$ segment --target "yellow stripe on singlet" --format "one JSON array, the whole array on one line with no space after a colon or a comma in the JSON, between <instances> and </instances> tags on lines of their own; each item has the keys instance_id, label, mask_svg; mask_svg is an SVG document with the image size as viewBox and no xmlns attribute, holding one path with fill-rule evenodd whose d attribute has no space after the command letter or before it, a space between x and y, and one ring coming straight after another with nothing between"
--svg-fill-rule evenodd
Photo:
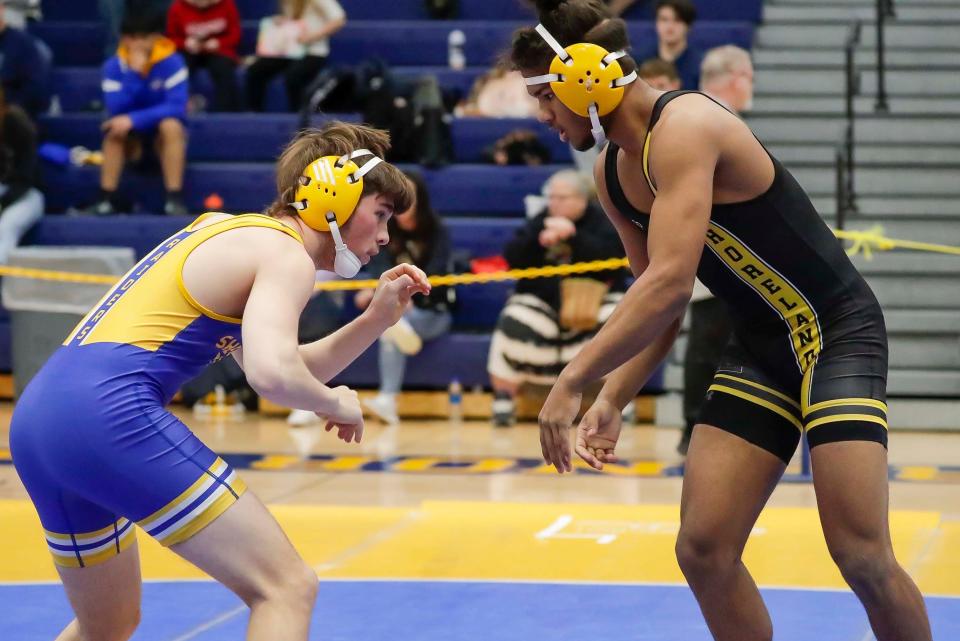
<instances>
[{"instance_id":1,"label":"yellow stripe on singlet","mask_svg":"<svg viewBox=\"0 0 960 641\"><path fill-rule=\"evenodd\" d=\"M863 398L845 398L843 399L836 399L819 402L806 408L803 413L806 416L814 412L824 409L841 406L862 406L876 408L886 413L888 410L887 405L883 402L875 399Z\"/></svg>"},{"instance_id":2,"label":"yellow stripe on singlet","mask_svg":"<svg viewBox=\"0 0 960 641\"><path fill-rule=\"evenodd\" d=\"M742 281L760 295L788 326L790 344L800 371L805 372L811 367L822 349L822 342L817 314L809 301L794 285L754 252L733 233L715 222L711 222L707 232L706 247Z\"/></svg>"},{"instance_id":3,"label":"yellow stripe on singlet","mask_svg":"<svg viewBox=\"0 0 960 641\"><path fill-rule=\"evenodd\" d=\"M649 187L652 193L656 196L657 190L652 180L649 168L649 161L651 138L651 132L648 131L645 138L643 147L642 158L642 171Z\"/></svg>"},{"instance_id":4,"label":"yellow stripe on singlet","mask_svg":"<svg viewBox=\"0 0 960 641\"><path fill-rule=\"evenodd\" d=\"M872 415L862 414L839 414L816 419L812 421L805 426L808 431L820 425L837 422L854 421L870 422L878 424L884 427L884 429L888 429L887 421L880 417Z\"/></svg>"},{"instance_id":5,"label":"yellow stripe on singlet","mask_svg":"<svg viewBox=\"0 0 960 641\"><path fill-rule=\"evenodd\" d=\"M726 379L738 382L750 386L768 393L786 402L800 411L800 403L781 392L748 379L736 377L731 375L719 373L715 375L715 379Z\"/></svg>"},{"instance_id":6,"label":"yellow stripe on singlet","mask_svg":"<svg viewBox=\"0 0 960 641\"><path fill-rule=\"evenodd\" d=\"M793 415L785 409L771 402L754 395L724 385L714 384L709 387L708 391L717 391L733 395L765 408L779 415L792 424L799 430L802 431L802 426L799 420Z\"/></svg>"}]
</instances>

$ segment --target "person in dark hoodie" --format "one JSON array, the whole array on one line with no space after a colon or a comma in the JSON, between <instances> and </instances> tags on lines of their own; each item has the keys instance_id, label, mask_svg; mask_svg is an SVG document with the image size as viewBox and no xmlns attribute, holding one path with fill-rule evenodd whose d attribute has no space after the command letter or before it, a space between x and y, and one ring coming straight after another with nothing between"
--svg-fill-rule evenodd
<instances>
[{"instance_id":1,"label":"person in dark hoodie","mask_svg":"<svg viewBox=\"0 0 960 641\"><path fill-rule=\"evenodd\" d=\"M185 216L188 212L183 200L183 179L187 146L186 120L188 93L188 70L184 60L177 52L175 44L163 35L163 13L140 13L130 10L125 17L121 29L121 42L116 55L104 63L102 86L108 118L102 125L104 162L101 171L99 200L85 212L94 215L110 215L117 211L116 193L125 162L139 159L147 146L153 146L159 159L166 193L164 214Z\"/></svg>"}]
</instances>

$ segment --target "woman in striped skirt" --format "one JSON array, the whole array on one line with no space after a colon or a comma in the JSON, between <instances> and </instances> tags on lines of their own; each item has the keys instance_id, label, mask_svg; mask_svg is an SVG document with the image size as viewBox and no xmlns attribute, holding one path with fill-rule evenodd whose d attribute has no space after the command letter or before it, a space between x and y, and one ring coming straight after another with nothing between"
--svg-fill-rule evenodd
<instances>
[{"instance_id":1,"label":"woman in striped skirt","mask_svg":"<svg viewBox=\"0 0 960 641\"><path fill-rule=\"evenodd\" d=\"M495 394L493 412L495 425L508 427L514 420L514 398L522 383L552 385L563 368L594 335L610 315L626 288L626 270L589 273L576 277L576 282L560 277L521 280L502 311L493 337L487 368ZM553 175L545 184L544 193L547 203L545 211L528 221L505 248L504 255L511 268L539 267L605 259L625 256L618 236L599 206L592 198L592 186L585 177L573 170L563 170Z\"/></svg>"}]
</instances>

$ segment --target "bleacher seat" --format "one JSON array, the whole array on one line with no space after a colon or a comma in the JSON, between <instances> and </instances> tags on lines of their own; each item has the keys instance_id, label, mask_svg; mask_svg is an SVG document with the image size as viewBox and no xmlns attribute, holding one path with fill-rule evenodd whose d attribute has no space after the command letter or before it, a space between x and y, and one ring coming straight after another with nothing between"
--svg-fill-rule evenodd
<instances>
[{"instance_id":1,"label":"bleacher seat","mask_svg":"<svg viewBox=\"0 0 960 641\"><path fill-rule=\"evenodd\" d=\"M289 114L208 114L190 118L189 125L188 161L193 162L235 161L240 162L268 162L274 160L299 126L299 117ZM501 119L463 118L454 120L451 125L456 163L481 163L484 149L514 129L526 129L534 131L549 149L554 163L568 162L570 158L569 146L563 143L552 130L532 119ZM41 118L40 124L45 140L69 146L81 145L93 149L100 148L102 135L100 128L102 118L100 114L85 113ZM328 118L359 122L357 114L329 114ZM326 119L317 116L312 122L318 126Z\"/></svg>"},{"instance_id":2,"label":"bleacher seat","mask_svg":"<svg viewBox=\"0 0 960 641\"><path fill-rule=\"evenodd\" d=\"M443 169L422 171L436 207L446 215L474 215L511 216L523 211L523 196L540 192L542 185L551 174L566 166L548 165L536 167L500 167L489 165L458 164ZM192 211L202 211L204 198L211 193L219 193L228 211L260 211L270 203L274 192L273 164L268 163L191 163L186 170L185 187L188 208ZM57 212L91 203L98 195L98 167L64 168L44 165L47 211ZM163 193L159 172L142 173L129 169L125 174L119 191L121 197L140 204L148 212L162 211Z\"/></svg>"},{"instance_id":3,"label":"bleacher seat","mask_svg":"<svg viewBox=\"0 0 960 641\"><path fill-rule=\"evenodd\" d=\"M425 9L425 3L414 0L369 0L364 2L342 2L350 20L369 20L425 19L429 17ZM459 18L473 20L532 20L535 16L530 4L525 0L460 0ZM694 0L700 18L707 20L743 20L759 22L761 16L762 0ZM44 2L43 10L46 21L89 20L99 16L96 0L73 0L69 2ZM240 14L247 21L276 13L276 3L269 0L236 0ZM628 19L650 19L653 3L641 2L629 8L625 14Z\"/></svg>"},{"instance_id":4,"label":"bleacher seat","mask_svg":"<svg viewBox=\"0 0 960 641\"><path fill-rule=\"evenodd\" d=\"M487 67L494 63L508 46L514 29L526 23L501 22L485 20L463 21L351 21L332 38L330 62L353 64L366 58L379 57L392 66L421 66L443 64L447 59L447 39L451 30L458 29L466 34L465 54L469 64ZM103 26L98 22L39 22L31 30L51 47L56 65L95 66L102 62ZM693 45L706 49L721 44L734 44L749 49L752 43L754 26L751 22L723 21L698 21L691 30L690 40ZM656 39L653 23L644 21L629 23L630 41L635 44ZM248 21L244 25L241 54L252 54L255 46L257 23Z\"/></svg>"}]
</instances>

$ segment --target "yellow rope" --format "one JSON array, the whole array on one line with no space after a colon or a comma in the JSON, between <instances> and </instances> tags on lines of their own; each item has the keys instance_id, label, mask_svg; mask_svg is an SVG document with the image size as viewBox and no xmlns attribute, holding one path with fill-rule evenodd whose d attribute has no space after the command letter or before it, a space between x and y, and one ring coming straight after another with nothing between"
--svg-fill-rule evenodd
<instances>
[{"instance_id":1,"label":"yellow rope","mask_svg":"<svg viewBox=\"0 0 960 641\"><path fill-rule=\"evenodd\" d=\"M896 249L904 249L953 255L960 255L960 248L946 245L906 240L886 238L883 234L883 229L880 225L869 229L857 231L834 230L835 235L840 239L852 241L847 253L852 256L862 252L866 259L871 260L873 256L873 251L890 251Z\"/></svg>"},{"instance_id":2,"label":"yellow rope","mask_svg":"<svg viewBox=\"0 0 960 641\"><path fill-rule=\"evenodd\" d=\"M565 265L520 269L474 274L452 274L430 277L430 283L434 286L466 285L483 283L569 275L623 268L629 266L625 258L609 259ZM851 256L862 253L867 260L872 259L873 252L900 249L956 255L960 255L959 247L884 237L882 227L877 226L867 230L854 231L833 230L837 238L851 242L847 252ZM119 278L114 275L90 274L0 265L0 276L5 276L40 280L92 284L115 284ZM317 283L316 289L328 291L376 288L377 280L337 280Z\"/></svg>"}]
</instances>

